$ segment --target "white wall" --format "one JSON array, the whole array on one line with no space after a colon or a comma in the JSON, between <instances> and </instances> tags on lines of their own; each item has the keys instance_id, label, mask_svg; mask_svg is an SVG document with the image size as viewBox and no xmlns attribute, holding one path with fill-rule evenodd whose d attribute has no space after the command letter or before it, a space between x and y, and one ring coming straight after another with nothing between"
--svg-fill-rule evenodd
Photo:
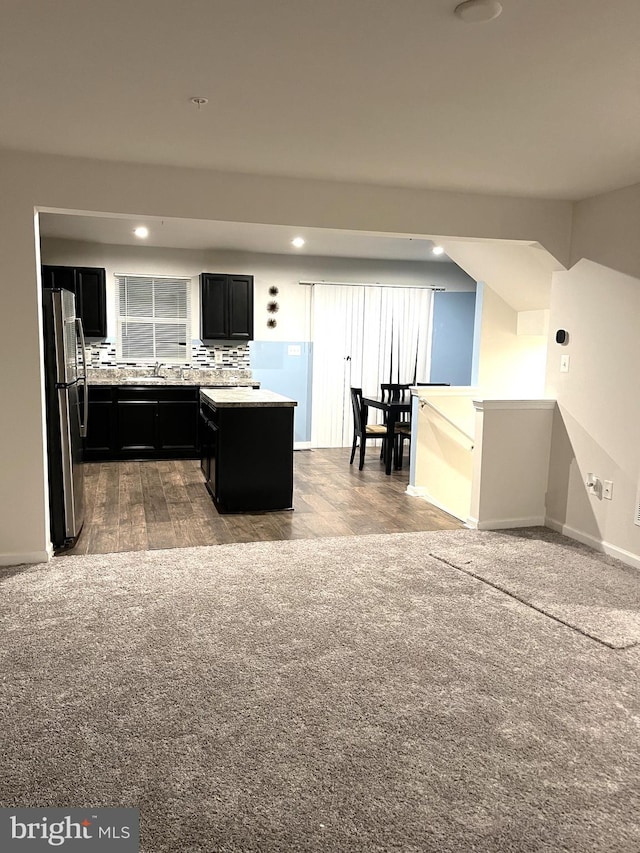
<instances>
[{"instance_id":1,"label":"white wall","mask_svg":"<svg viewBox=\"0 0 640 853\"><path fill-rule=\"evenodd\" d=\"M484 397L527 398L538 398L544 395L547 346L547 334L528 334L522 333L531 330L531 324L522 321L531 319L532 315L539 321L546 315L542 312L516 312L490 287L483 283L480 303L482 313L481 318L477 383ZM536 331L544 331L541 321Z\"/></svg>"},{"instance_id":2,"label":"white wall","mask_svg":"<svg viewBox=\"0 0 640 853\"><path fill-rule=\"evenodd\" d=\"M407 492L425 498L462 521L466 521L469 516L471 503L474 455L472 450L475 424L473 401L478 394L478 389L451 386L447 388L427 387L418 389L417 404L414 397L415 437L416 446L411 484ZM459 430L442 417L441 413L457 425ZM438 411L425 404L429 401Z\"/></svg>"},{"instance_id":3,"label":"white wall","mask_svg":"<svg viewBox=\"0 0 640 853\"><path fill-rule=\"evenodd\" d=\"M227 272L253 275L255 290L255 340L289 341L310 340L310 287L300 285L298 281L319 279L360 282L380 282L405 286L427 284L452 290L475 290L475 282L454 264L431 261L417 262L385 261L225 251L204 251L158 248L144 245L122 246L48 238L42 239L42 262L50 264L97 266L105 268L107 276L107 305L108 335L115 336L115 285L113 275L121 273L190 276L192 280L192 338L199 338L199 273L204 272ZM267 329L267 303L273 299L268 292L271 285L279 287L279 294L275 298L279 305L276 329Z\"/></svg>"},{"instance_id":4,"label":"white wall","mask_svg":"<svg viewBox=\"0 0 640 853\"><path fill-rule=\"evenodd\" d=\"M0 562L16 562L45 557L49 540L46 491L39 274L33 209L143 215L311 226L409 234L537 240L563 263L568 259L572 206L566 202L403 189L332 182L221 173L202 170L135 165L47 155L2 151L0 155L0 288L4 305L0 318L0 388L4 405L0 408L0 486L3 499L0 515Z\"/></svg>"},{"instance_id":5,"label":"white wall","mask_svg":"<svg viewBox=\"0 0 640 853\"><path fill-rule=\"evenodd\" d=\"M580 259L584 258L640 279L640 183L633 186L580 201L574 205L574 223L571 245L571 264L577 263Z\"/></svg>"},{"instance_id":6,"label":"white wall","mask_svg":"<svg viewBox=\"0 0 640 853\"><path fill-rule=\"evenodd\" d=\"M555 408L555 401L535 400L484 400L475 402L476 413L473 476L469 523L480 529L499 529L543 525L545 517L545 497L549 464L553 415Z\"/></svg>"},{"instance_id":7,"label":"white wall","mask_svg":"<svg viewBox=\"0 0 640 853\"><path fill-rule=\"evenodd\" d=\"M36 284L36 269L39 264L39 251L33 207L14 195L0 196L0 292L2 296L2 310L0 314L0 388L2 403L0 407L0 564L44 561L51 556L47 495L44 406L44 381L42 370L41 302Z\"/></svg>"},{"instance_id":8,"label":"white wall","mask_svg":"<svg viewBox=\"0 0 640 853\"><path fill-rule=\"evenodd\" d=\"M547 392L558 399L558 409L554 422L547 500L548 523L593 545L599 544L613 554L640 565L640 527L633 524L640 473L640 395L638 391L638 367L640 363L640 279L616 272L584 259L569 271L553 274L551 317L547 378ZM589 472L614 483L613 500L602 500L586 493L585 480ZM556 345L553 333L560 328L568 330L568 345ZM569 373L560 372L560 355L570 356Z\"/></svg>"}]
</instances>

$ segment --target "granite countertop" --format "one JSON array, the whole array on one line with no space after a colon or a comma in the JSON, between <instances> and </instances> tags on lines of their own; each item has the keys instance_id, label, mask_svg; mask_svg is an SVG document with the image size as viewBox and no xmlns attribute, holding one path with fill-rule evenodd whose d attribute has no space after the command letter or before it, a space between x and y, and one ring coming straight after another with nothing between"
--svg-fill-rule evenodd
<instances>
[{"instance_id":1,"label":"granite countertop","mask_svg":"<svg viewBox=\"0 0 640 853\"><path fill-rule=\"evenodd\" d=\"M88 368L87 375L89 385L98 386L130 385L169 386L183 386L187 387L202 386L236 386L259 387L260 383L253 380L250 369L210 368L190 368L168 367L161 368L161 376L154 376L154 367L144 368L135 368Z\"/></svg>"},{"instance_id":2,"label":"granite countertop","mask_svg":"<svg viewBox=\"0 0 640 853\"><path fill-rule=\"evenodd\" d=\"M216 408L241 407L276 407L297 406L297 401L265 389L237 388L221 389L201 388L200 393L201 399Z\"/></svg>"}]
</instances>

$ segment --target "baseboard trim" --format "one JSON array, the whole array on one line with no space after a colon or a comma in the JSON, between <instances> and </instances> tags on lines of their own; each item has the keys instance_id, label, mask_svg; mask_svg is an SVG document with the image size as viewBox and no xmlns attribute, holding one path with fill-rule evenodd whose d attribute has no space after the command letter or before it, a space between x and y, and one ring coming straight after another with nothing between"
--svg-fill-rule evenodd
<instances>
[{"instance_id":1,"label":"baseboard trim","mask_svg":"<svg viewBox=\"0 0 640 853\"><path fill-rule=\"evenodd\" d=\"M405 493L413 497L419 497L424 498L427 494L427 490L423 487L419 487L409 484L407 488Z\"/></svg>"},{"instance_id":2,"label":"baseboard trim","mask_svg":"<svg viewBox=\"0 0 640 853\"><path fill-rule=\"evenodd\" d=\"M302 441L300 442L294 442L293 449L296 450L308 450L312 448L311 441Z\"/></svg>"},{"instance_id":3,"label":"baseboard trim","mask_svg":"<svg viewBox=\"0 0 640 853\"><path fill-rule=\"evenodd\" d=\"M26 564L30 564L47 563L53 558L53 550L50 545L46 550L42 551L7 554L0 554L0 566L16 566Z\"/></svg>"},{"instance_id":4,"label":"baseboard trim","mask_svg":"<svg viewBox=\"0 0 640 853\"><path fill-rule=\"evenodd\" d=\"M544 516L528 517L497 519L479 521L473 518L466 519L475 529L482 530L495 530L526 527L541 526L545 526L545 520Z\"/></svg>"},{"instance_id":5,"label":"baseboard trim","mask_svg":"<svg viewBox=\"0 0 640 853\"><path fill-rule=\"evenodd\" d=\"M630 552L604 540L599 540L591 535L551 518L547 517L544 524L551 529L590 547L597 551L617 559L635 569L640 569L640 555Z\"/></svg>"}]
</instances>

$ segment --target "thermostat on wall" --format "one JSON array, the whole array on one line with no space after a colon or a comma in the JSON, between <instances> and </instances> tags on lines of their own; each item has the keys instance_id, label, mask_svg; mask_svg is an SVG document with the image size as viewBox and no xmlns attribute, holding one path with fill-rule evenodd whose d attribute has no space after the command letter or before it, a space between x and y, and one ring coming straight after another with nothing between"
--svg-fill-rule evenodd
<instances>
[{"instance_id":1,"label":"thermostat on wall","mask_svg":"<svg viewBox=\"0 0 640 853\"><path fill-rule=\"evenodd\" d=\"M557 330L555 339L558 344L564 344L568 343L568 331L562 329Z\"/></svg>"}]
</instances>

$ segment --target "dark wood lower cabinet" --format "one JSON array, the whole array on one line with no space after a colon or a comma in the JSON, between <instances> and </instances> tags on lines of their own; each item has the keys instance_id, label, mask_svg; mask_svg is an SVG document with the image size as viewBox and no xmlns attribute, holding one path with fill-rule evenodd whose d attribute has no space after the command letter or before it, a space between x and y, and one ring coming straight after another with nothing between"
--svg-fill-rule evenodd
<instances>
[{"instance_id":1,"label":"dark wood lower cabinet","mask_svg":"<svg viewBox=\"0 0 640 853\"><path fill-rule=\"evenodd\" d=\"M117 433L116 450L119 454L119 458L123 458L127 455L138 456L142 453L152 453L158 449L158 432L157 417L158 403L154 400L118 400L116 404L117 408Z\"/></svg>"},{"instance_id":2,"label":"dark wood lower cabinet","mask_svg":"<svg viewBox=\"0 0 640 853\"><path fill-rule=\"evenodd\" d=\"M84 461L91 461L109 457L114 448L115 424L115 417L116 413L113 401L113 391L111 387L92 386L89 390L88 419L88 431L84 446Z\"/></svg>"},{"instance_id":3,"label":"dark wood lower cabinet","mask_svg":"<svg viewBox=\"0 0 640 853\"><path fill-rule=\"evenodd\" d=\"M208 489L219 512L230 513L291 509L293 497L293 407L265 406L219 407L201 400L202 467Z\"/></svg>"},{"instance_id":4,"label":"dark wood lower cabinet","mask_svg":"<svg viewBox=\"0 0 640 853\"><path fill-rule=\"evenodd\" d=\"M182 386L155 388L144 386L91 386L89 390L89 421L84 456L85 461L179 458L199 458L198 404L199 388Z\"/></svg>"},{"instance_id":5,"label":"dark wood lower cabinet","mask_svg":"<svg viewBox=\"0 0 640 853\"><path fill-rule=\"evenodd\" d=\"M174 454L181 454L186 451L191 455L198 450L198 402L196 398L185 400L159 400L157 416L159 449Z\"/></svg>"}]
</instances>

